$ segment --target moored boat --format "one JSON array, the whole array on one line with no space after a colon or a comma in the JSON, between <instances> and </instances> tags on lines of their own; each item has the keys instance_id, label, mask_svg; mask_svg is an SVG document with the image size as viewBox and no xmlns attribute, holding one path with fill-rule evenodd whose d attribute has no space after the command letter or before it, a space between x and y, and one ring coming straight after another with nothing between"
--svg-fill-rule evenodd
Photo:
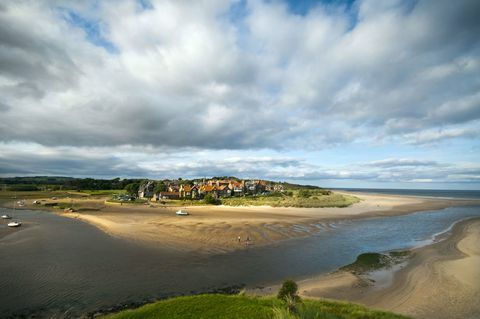
<instances>
[{"instance_id":1,"label":"moored boat","mask_svg":"<svg viewBox=\"0 0 480 319\"><path fill-rule=\"evenodd\" d=\"M5 214L0 217L3 219L11 219L12 217L7 214Z\"/></svg>"},{"instance_id":2,"label":"moored boat","mask_svg":"<svg viewBox=\"0 0 480 319\"><path fill-rule=\"evenodd\" d=\"M178 210L176 213L176 215L182 216L186 216L190 214L186 211L184 210Z\"/></svg>"},{"instance_id":3,"label":"moored boat","mask_svg":"<svg viewBox=\"0 0 480 319\"><path fill-rule=\"evenodd\" d=\"M6 225L9 227L18 227L22 225L22 223L17 221L13 221L9 223Z\"/></svg>"}]
</instances>

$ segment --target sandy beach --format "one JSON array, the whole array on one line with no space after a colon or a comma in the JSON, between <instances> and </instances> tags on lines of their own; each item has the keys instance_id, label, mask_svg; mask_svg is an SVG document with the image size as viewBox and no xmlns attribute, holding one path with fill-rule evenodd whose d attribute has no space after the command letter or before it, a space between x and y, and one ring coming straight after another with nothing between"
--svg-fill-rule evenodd
<instances>
[{"instance_id":1,"label":"sandy beach","mask_svg":"<svg viewBox=\"0 0 480 319\"><path fill-rule=\"evenodd\" d=\"M376 216L391 216L425 210L431 210L471 203L470 201L439 199L389 195L355 194L362 201L346 208L296 208L257 206L240 207L222 206L200 206L184 207L191 215L182 217L176 216L175 212L180 207L168 207L141 205L103 205L96 210L70 213L62 213L62 215L79 219L92 224L113 236L177 250L207 253L220 253L255 246L267 245L278 241L308 236L319 231L318 223L326 227L338 220L362 218Z\"/></svg>"},{"instance_id":2,"label":"sandy beach","mask_svg":"<svg viewBox=\"0 0 480 319\"><path fill-rule=\"evenodd\" d=\"M311 298L328 298L359 303L375 308L387 310L417 318L480 318L480 237L480 218L457 223L449 236L433 244L412 250L412 257L407 261L391 268L363 275L355 275L349 272L341 271L325 274L298 282L300 294L304 297ZM253 290L248 293L256 295L273 294L279 289L278 284L272 286Z\"/></svg>"}]
</instances>

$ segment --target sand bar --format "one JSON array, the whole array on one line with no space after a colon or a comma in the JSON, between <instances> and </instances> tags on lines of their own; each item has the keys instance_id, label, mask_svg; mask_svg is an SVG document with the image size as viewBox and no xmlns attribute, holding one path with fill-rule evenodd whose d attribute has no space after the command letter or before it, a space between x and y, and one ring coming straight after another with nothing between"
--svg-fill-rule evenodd
<instances>
[{"instance_id":1,"label":"sand bar","mask_svg":"<svg viewBox=\"0 0 480 319\"><path fill-rule=\"evenodd\" d=\"M98 227L113 236L177 250L210 253L220 253L255 246L267 245L282 240L309 236L320 229L314 225L321 223L327 226L335 221L376 216L391 216L425 210L433 210L458 205L479 204L480 202L460 200L435 199L407 196L362 194L354 194L363 200L347 208L308 208L253 206L242 207L220 206L200 206L184 207L191 215L184 217L175 216L175 212L180 207L166 207L142 205L104 205L96 211L85 211L77 213L67 213L62 215L80 219Z\"/></svg>"}]
</instances>

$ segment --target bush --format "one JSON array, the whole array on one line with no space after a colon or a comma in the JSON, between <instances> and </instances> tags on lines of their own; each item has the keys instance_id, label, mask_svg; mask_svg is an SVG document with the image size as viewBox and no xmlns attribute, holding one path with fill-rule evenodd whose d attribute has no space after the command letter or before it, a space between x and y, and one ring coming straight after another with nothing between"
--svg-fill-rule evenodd
<instances>
[{"instance_id":1,"label":"bush","mask_svg":"<svg viewBox=\"0 0 480 319\"><path fill-rule=\"evenodd\" d=\"M219 205L221 204L221 201L213 196L214 195L208 194L204 197L204 201L206 204Z\"/></svg>"},{"instance_id":2,"label":"bush","mask_svg":"<svg viewBox=\"0 0 480 319\"><path fill-rule=\"evenodd\" d=\"M298 301L301 298L297 295L298 289L298 287L295 281L291 280L286 280L282 285L278 293L277 298L285 301L292 300Z\"/></svg>"},{"instance_id":3,"label":"bush","mask_svg":"<svg viewBox=\"0 0 480 319\"><path fill-rule=\"evenodd\" d=\"M298 196L304 198L309 198L311 195L310 191L302 189L302 191L301 189L298 193Z\"/></svg>"}]
</instances>

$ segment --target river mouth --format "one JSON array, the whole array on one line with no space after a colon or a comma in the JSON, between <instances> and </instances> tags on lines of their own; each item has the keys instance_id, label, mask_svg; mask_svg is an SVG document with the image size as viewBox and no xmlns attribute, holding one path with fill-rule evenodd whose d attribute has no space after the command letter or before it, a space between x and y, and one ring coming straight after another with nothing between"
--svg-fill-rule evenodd
<instances>
[{"instance_id":1,"label":"river mouth","mask_svg":"<svg viewBox=\"0 0 480 319\"><path fill-rule=\"evenodd\" d=\"M83 222L49 213L34 211L17 211L15 215L29 226L15 231L0 228L0 313L6 317L28 316L34 314L38 317L74 318L119 304L134 304L175 295L190 294L222 287L242 285L261 286L288 278L303 278L316 274L333 270L352 261L361 253L371 251L384 251L411 248L433 240L435 235L447 229L456 221L467 218L480 216L480 207L454 207L435 211L421 212L408 215L340 221L311 237L286 241L266 247L261 247L219 255L207 256L201 254L176 252L141 245L109 236L96 228ZM10 232L2 238L1 233Z\"/></svg>"}]
</instances>

